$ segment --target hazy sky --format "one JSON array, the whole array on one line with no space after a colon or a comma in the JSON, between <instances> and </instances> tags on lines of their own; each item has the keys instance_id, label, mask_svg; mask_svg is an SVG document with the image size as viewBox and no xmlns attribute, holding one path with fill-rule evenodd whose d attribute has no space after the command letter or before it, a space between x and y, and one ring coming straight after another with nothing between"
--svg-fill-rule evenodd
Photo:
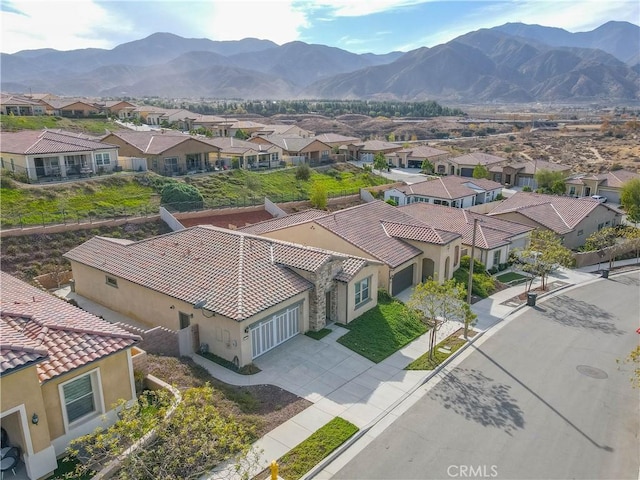
<instances>
[{"instance_id":1,"label":"hazy sky","mask_svg":"<svg viewBox=\"0 0 640 480\"><path fill-rule=\"evenodd\" d=\"M155 32L168 32L189 38L208 38L212 40L237 40L249 37L271 40L280 45L295 40L338 47L355 53L385 53L396 50L406 51L423 46L431 47L473 30L501 25L508 22L518 22L563 28L571 32L588 31L610 20L623 21L640 24L640 0L522 0L500 1L482 0L456 1L382 0L125 0L0 0L1 30L0 52L9 53L29 49L50 48L65 50L93 47L110 49L119 44L143 38Z\"/></svg>"}]
</instances>

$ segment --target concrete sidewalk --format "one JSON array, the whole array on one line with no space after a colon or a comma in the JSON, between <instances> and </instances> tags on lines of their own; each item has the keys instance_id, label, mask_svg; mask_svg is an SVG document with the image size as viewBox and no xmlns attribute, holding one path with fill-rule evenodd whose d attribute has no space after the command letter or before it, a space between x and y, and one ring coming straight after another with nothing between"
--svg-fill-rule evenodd
<instances>
[{"instance_id":1,"label":"concrete sidewalk","mask_svg":"<svg viewBox=\"0 0 640 480\"><path fill-rule=\"evenodd\" d=\"M319 341L300 335L290 340L281 348L272 350L255 361L261 372L250 376L238 375L197 355L193 356L194 361L203 366L215 377L228 383L239 385L260 384L274 384L311 401L313 405L262 437L255 445L261 452L261 467L264 468L304 440L334 417L339 416L358 426L361 432L368 432L376 425L390 422L389 413L410 397L435 374L430 371L408 371L403 368L428 351L427 333L379 363L369 361L336 342L348 330L336 325L330 325L331 334ZM526 307L526 303L513 301L515 297L525 292L525 285L520 285L499 292L473 305L472 309L478 316L473 330L484 333L515 311ZM552 290L547 295L577 284L598 280L601 274L575 270L561 269L552 274L548 280ZM437 333L438 343L462 327L463 323L451 321L445 324ZM331 478L324 471L317 478ZM538 280L533 283L534 288L541 284ZM634 259L628 264L636 264Z\"/></svg>"}]
</instances>

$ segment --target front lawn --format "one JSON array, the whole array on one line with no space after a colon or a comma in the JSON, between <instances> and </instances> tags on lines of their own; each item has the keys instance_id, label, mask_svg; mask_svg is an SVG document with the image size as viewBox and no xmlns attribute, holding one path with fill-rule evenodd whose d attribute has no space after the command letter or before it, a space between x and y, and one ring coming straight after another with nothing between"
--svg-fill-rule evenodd
<instances>
[{"instance_id":1,"label":"front lawn","mask_svg":"<svg viewBox=\"0 0 640 480\"><path fill-rule=\"evenodd\" d=\"M507 284L517 284L525 282L529 278L526 276L518 273L512 272L508 272L503 274L496 276L496 279L502 283Z\"/></svg>"},{"instance_id":2,"label":"front lawn","mask_svg":"<svg viewBox=\"0 0 640 480\"><path fill-rule=\"evenodd\" d=\"M414 314L401 302L381 296L376 307L368 311L350 323L343 326L350 331L338 339L339 343L376 363L381 361L426 332L427 328L418 316Z\"/></svg>"},{"instance_id":3,"label":"front lawn","mask_svg":"<svg viewBox=\"0 0 640 480\"><path fill-rule=\"evenodd\" d=\"M316 431L312 435L281 457L278 463L280 467L279 476L286 480L296 480L300 478L356 433L359 429L354 425L340 417L336 417L328 423Z\"/></svg>"}]
</instances>

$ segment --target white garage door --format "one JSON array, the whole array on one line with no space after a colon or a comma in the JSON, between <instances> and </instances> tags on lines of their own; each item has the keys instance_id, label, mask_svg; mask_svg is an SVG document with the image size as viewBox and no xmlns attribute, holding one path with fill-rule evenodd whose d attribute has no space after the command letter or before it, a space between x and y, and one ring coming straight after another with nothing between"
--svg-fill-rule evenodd
<instances>
[{"instance_id":1,"label":"white garage door","mask_svg":"<svg viewBox=\"0 0 640 480\"><path fill-rule=\"evenodd\" d=\"M271 317L251 326L252 358L255 358L274 348L299 333L299 317L300 305L295 306L280 312Z\"/></svg>"}]
</instances>

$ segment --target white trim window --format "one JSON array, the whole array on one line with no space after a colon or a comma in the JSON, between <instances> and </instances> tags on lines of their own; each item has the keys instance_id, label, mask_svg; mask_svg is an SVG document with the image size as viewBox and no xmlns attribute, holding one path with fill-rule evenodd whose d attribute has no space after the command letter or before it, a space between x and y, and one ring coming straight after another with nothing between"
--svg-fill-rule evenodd
<instances>
[{"instance_id":1,"label":"white trim window","mask_svg":"<svg viewBox=\"0 0 640 480\"><path fill-rule=\"evenodd\" d=\"M96 165L101 166L111 165L110 164L110 155L107 151L102 153L96 153L95 156Z\"/></svg>"},{"instance_id":2,"label":"white trim window","mask_svg":"<svg viewBox=\"0 0 640 480\"><path fill-rule=\"evenodd\" d=\"M59 389L63 411L63 417L68 431L68 427L87 419L103 413L104 409L101 392L99 371L97 369L75 378L59 385Z\"/></svg>"},{"instance_id":3,"label":"white trim window","mask_svg":"<svg viewBox=\"0 0 640 480\"><path fill-rule=\"evenodd\" d=\"M371 297L370 289L371 281L371 277L368 277L356 283L355 284L355 306L356 308L368 301Z\"/></svg>"}]
</instances>

